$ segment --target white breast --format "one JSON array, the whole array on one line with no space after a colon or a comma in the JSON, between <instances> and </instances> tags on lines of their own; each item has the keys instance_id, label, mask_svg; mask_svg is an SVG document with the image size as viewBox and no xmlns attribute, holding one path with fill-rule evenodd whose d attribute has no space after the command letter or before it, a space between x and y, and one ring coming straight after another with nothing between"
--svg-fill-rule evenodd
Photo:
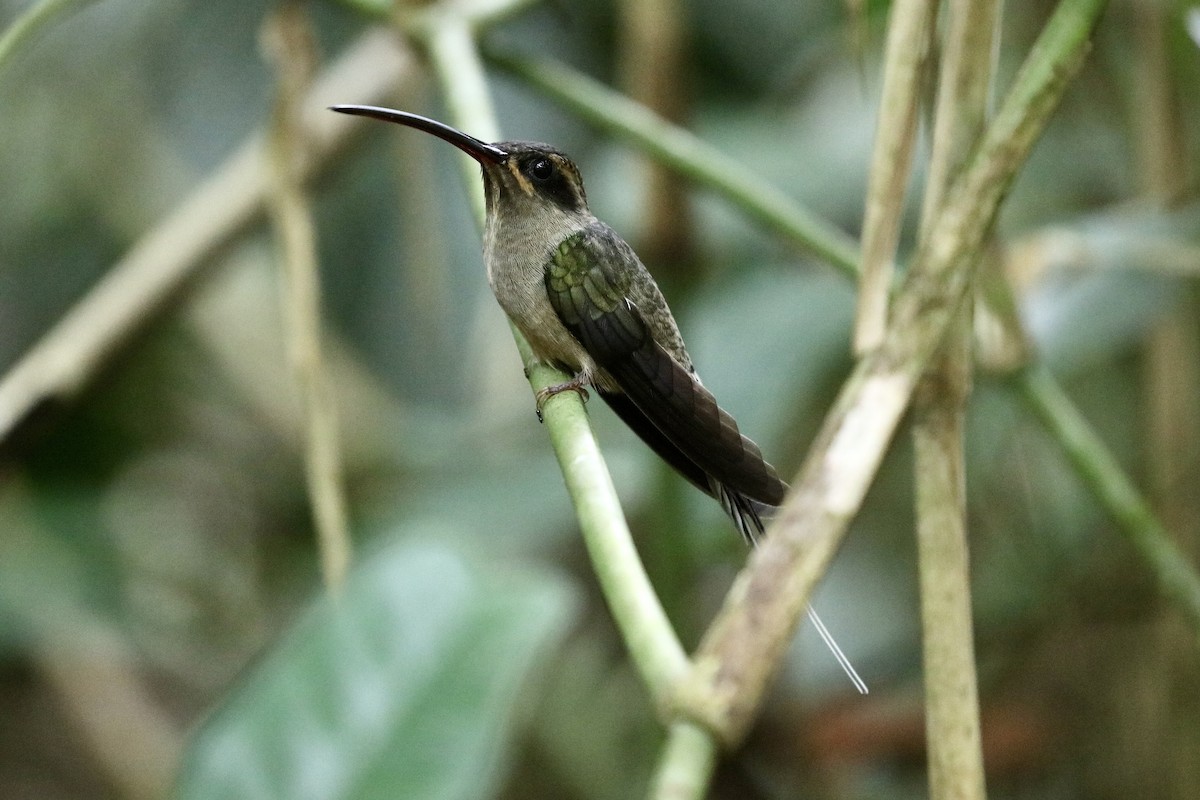
<instances>
[{"instance_id":1,"label":"white breast","mask_svg":"<svg viewBox=\"0 0 1200 800\"><path fill-rule=\"evenodd\" d=\"M484 255L489 284L501 307L529 342L539 360L564 363L576 371L595 372L595 364L575 338L563 326L548 299L545 284L545 267L558 243L584 226L585 221L570 217L556 208L541 207L534 213L510 213L493 215L488 221L484 237Z\"/></svg>"}]
</instances>

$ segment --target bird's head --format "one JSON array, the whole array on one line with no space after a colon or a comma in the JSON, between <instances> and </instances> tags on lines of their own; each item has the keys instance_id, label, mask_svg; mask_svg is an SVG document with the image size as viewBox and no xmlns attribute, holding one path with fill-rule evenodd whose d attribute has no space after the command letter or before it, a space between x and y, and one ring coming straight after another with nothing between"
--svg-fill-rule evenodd
<instances>
[{"instance_id":1,"label":"bird's head","mask_svg":"<svg viewBox=\"0 0 1200 800\"><path fill-rule=\"evenodd\" d=\"M567 215L587 214L587 203L583 182L577 167L564 153L549 145L531 142L501 142L489 144L436 120L403 111L364 105L335 105L330 110L393 122L429 133L455 146L481 164L489 216L509 211L529 213L538 209L555 210Z\"/></svg>"}]
</instances>

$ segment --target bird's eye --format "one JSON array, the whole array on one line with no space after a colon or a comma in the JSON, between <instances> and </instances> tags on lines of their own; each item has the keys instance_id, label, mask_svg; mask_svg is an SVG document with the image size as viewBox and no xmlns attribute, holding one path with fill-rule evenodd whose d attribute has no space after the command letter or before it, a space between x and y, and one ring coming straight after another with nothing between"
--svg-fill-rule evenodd
<instances>
[{"instance_id":1,"label":"bird's eye","mask_svg":"<svg viewBox=\"0 0 1200 800\"><path fill-rule=\"evenodd\" d=\"M543 181L547 180L554 175L555 170L552 160L545 158L538 158L531 163L529 167L529 175L536 180Z\"/></svg>"}]
</instances>

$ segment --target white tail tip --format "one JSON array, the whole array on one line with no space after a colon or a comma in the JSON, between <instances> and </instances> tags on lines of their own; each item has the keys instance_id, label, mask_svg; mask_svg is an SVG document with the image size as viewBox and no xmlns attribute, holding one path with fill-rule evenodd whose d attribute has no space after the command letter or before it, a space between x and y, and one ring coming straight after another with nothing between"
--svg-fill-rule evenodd
<instances>
[{"instance_id":1,"label":"white tail tip","mask_svg":"<svg viewBox=\"0 0 1200 800\"><path fill-rule=\"evenodd\" d=\"M852 683L860 694L867 695L869 691L867 686L836 642L810 603L807 608L808 615L818 633Z\"/></svg>"}]
</instances>

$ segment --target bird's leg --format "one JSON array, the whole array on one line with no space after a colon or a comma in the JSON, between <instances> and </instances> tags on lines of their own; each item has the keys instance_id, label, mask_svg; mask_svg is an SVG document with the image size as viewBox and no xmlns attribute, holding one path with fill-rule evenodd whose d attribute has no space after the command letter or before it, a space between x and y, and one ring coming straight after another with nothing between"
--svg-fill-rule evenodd
<instances>
[{"instance_id":1,"label":"bird's leg","mask_svg":"<svg viewBox=\"0 0 1200 800\"><path fill-rule=\"evenodd\" d=\"M569 381L539 389L536 393L536 411L539 421L543 421L543 407L550 398L565 391L574 391L579 394L583 402L588 402L590 395L585 386L590 382L590 376L586 370L576 373Z\"/></svg>"}]
</instances>

